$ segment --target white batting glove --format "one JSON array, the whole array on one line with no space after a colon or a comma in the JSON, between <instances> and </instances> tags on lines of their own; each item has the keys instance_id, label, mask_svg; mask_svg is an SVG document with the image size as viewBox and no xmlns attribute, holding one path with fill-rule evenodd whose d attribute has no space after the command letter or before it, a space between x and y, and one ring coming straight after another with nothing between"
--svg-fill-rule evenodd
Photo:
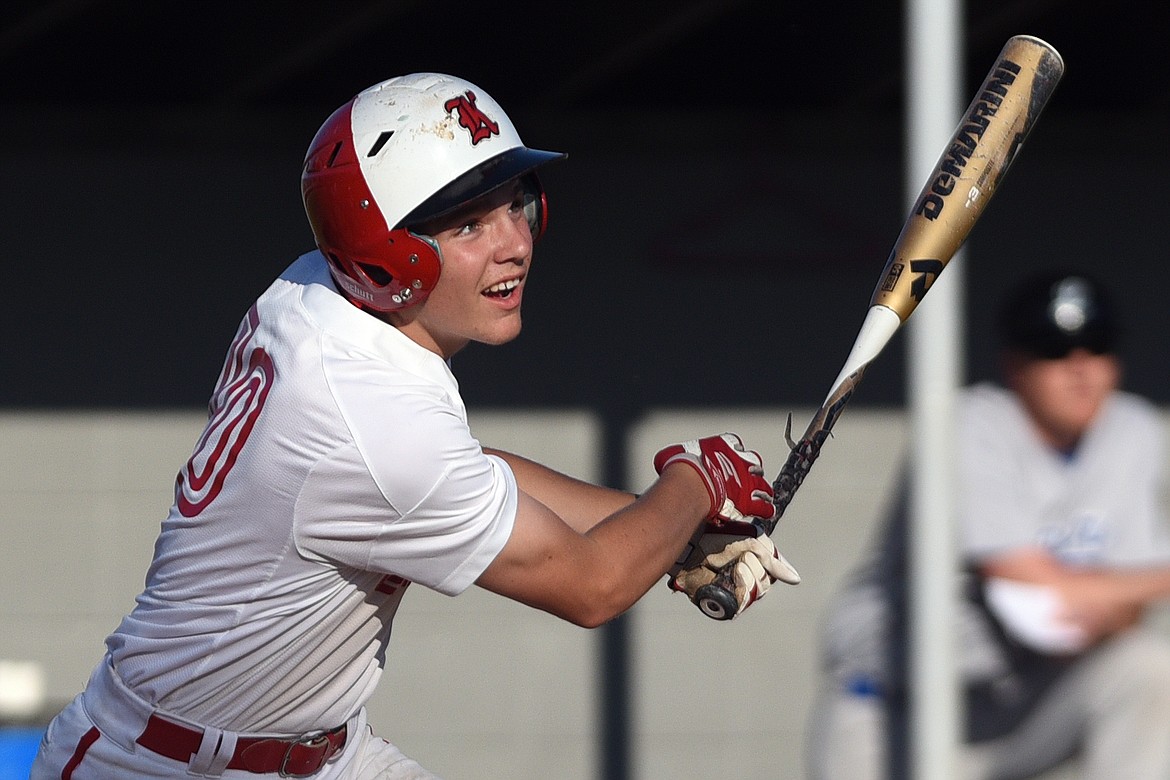
<instances>
[{"instance_id":1,"label":"white batting glove","mask_svg":"<svg viewBox=\"0 0 1170 780\"><path fill-rule=\"evenodd\" d=\"M671 570L668 585L674 590L683 592L711 617L734 618L766 594L774 582L778 581L794 585L800 582L800 575L779 552L770 537L754 524L749 522L730 522L697 535ZM729 564L733 564L728 590L734 598L736 606L734 613L729 616L712 614L711 609L696 598L702 588L715 582L718 572Z\"/></svg>"}]
</instances>

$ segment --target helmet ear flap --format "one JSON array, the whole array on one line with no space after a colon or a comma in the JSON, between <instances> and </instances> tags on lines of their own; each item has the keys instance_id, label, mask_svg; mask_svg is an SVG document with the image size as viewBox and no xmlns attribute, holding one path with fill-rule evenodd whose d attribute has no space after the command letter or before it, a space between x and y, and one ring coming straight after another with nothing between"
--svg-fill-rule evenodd
<instances>
[{"instance_id":1,"label":"helmet ear flap","mask_svg":"<svg viewBox=\"0 0 1170 780\"><path fill-rule=\"evenodd\" d=\"M535 242L543 235L547 228L548 215L547 200L544 189L536 173L532 172L524 176L521 181L523 189L523 205L525 216Z\"/></svg>"},{"instance_id":2,"label":"helmet ear flap","mask_svg":"<svg viewBox=\"0 0 1170 780\"><path fill-rule=\"evenodd\" d=\"M413 233L404 228L390 230L387 236L388 249L383 250L376 263L358 265L363 275L369 282L365 289L376 291L375 308L382 311L395 311L418 303L425 299L437 284L441 271L441 255L438 244L431 237Z\"/></svg>"},{"instance_id":3,"label":"helmet ear flap","mask_svg":"<svg viewBox=\"0 0 1170 780\"><path fill-rule=\"evenodd\" d=\"M352 254L330 248L323 248L331 275L340 290L355 303L362 307L382 312L397 311L422 302L436 286L441 272L441 256L437 243L429 237L416 235L404 229L396 229L386 234L387 246L376 255L372 253Z\"/></svg>"}]
</instances>

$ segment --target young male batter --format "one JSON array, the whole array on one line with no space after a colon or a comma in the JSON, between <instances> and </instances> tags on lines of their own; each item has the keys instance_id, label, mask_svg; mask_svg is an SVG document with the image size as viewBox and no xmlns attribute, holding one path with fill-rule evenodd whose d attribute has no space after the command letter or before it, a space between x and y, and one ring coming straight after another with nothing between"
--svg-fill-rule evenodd
<instances>
[{"instance_id":1,"label":"young male batter","mask_svg":"<svg viewBox=\"0 0 1170 780\"><path fill-rule=\"evenodd\" d=\"M625 611L665 574L702 566L708 552L736 557L740 611L765 593L774 580L799 581L767 537L758 538L744 517L771 515L770 492L759 457L730 433L665 447L654 460L660 477L639 497L579 481L512 454L482 449L473 436L448 360L471 341L500 345L518 336L534 242L545 225L545 202L535 169L564 155L525 148L503 110L481 88L440 74L415 74L372 86L341 107L322 126L308 151L302 179L303 200L319 248L296 260L247 311L228 353L211 401L207 426L177 480L174 505L163 524L145 589L114 633L86 688L49 726L31 776L38 779L300 776L323 778L427 778L432 776L367 727L364 707L381 674L394 613L411 583L452 595L477 585L583 626L599 626ZM689 559L676 565L694 538Z\"/></svg>"}]
</instances>

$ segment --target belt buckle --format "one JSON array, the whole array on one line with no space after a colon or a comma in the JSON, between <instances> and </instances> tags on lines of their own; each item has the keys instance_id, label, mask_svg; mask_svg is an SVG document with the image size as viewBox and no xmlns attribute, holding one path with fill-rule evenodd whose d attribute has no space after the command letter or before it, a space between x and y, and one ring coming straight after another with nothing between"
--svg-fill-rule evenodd
<instances>
[{"instance_id":1,"label":"belt buckle","mask_svg":"<svg viewBox=\"0 0 1170 780\"><path fill-rule=\"evenodd\" d=\"M328 733L322 733L311 736L305 735L290 743L280 763L278 770L279 776L283 778L302 778L309 777L318 771L328 758L326 754L322 753L322 760L308 772L293 772L286 767L294 749L299 746L304 746L311 749L316 749L322 746L327 746L330 742Z\"/></svg>"}]
</instances>

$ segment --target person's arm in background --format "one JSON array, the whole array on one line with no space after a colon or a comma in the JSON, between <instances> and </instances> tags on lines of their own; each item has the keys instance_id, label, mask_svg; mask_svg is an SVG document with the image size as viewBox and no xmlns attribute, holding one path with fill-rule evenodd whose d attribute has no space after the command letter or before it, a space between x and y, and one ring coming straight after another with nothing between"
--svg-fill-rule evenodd
<instances>
[{"instance_id":1,"label":"person's arm in background","mask_svg":"<svg viewBox=\"0 0 1170 780\"><path fill-rule=\"evenodd\" d=\"M1151 603L1170 596L1170 567L1148 567L1129 569L1112 569L1068 566L1042 548L1034 547L1010 552L984 560L980 569L985 576L1051 587L1062 600L1064 607L1061 617L1075 623L1085 632L1091 644L1135 624Z\"/></svg>"}]
</instances>

